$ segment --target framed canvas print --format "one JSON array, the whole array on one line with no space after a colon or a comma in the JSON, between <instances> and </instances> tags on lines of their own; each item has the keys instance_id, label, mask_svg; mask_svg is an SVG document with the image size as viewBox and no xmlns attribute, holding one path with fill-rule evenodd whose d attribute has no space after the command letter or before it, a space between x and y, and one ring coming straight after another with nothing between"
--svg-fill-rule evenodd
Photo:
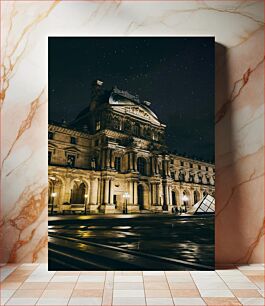
<instances>
[{"instance_id":1,"label":"framed canvas print","mask_svg":"<svg viewBox=\"0 0 265 306\"><path fill-rule=\"evenodd\" d=\"M49 119L48 134L48 167L49 189L48 201L49 225L49 270L214 270L215 167L214 162L214 50L215 42L213 37L49 37L48 44Z\"/></svg>"}]
</instances>

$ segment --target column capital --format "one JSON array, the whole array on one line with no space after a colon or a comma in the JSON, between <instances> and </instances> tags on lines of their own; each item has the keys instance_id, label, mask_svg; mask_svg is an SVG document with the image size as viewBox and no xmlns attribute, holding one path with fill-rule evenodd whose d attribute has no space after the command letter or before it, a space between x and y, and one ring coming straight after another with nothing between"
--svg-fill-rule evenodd
<instances>
[{"instance_id":1,"label":"column capital","mask_svg":"<svg viewBox=\"0 0 265 306\"><path fill-rule=\"evenodd\" d=\"M92 175L88 178L92 181L96 180L97 179L101 177L98 175L93 175L95 174Z\"/></svg>"}]
</instances>

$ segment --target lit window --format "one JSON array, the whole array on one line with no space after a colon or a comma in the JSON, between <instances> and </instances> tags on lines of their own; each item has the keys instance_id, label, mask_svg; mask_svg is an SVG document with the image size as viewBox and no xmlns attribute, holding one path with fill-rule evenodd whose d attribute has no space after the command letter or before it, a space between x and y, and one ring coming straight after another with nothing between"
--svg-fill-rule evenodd
<instances>
[{"instance_id":1,"label":"lit window","mask_svg":"<svg viewBox=\"0 0 265 306\"><path fill-rule=\"evenodd\" d=\"M67 165L71 167L74 167L75 165L75 156L73 155L68 155L67 158Z\"/></svg>"},{"instance_id":2,"label":"lit window","mask_svg":"<svg viewBox=\"0 0 265 306\"><path fill-rule=\"evenodd\" d=\"M96 131L100 130L100 121L97 121L96 124Z\"/></svg>"}]
</instances>

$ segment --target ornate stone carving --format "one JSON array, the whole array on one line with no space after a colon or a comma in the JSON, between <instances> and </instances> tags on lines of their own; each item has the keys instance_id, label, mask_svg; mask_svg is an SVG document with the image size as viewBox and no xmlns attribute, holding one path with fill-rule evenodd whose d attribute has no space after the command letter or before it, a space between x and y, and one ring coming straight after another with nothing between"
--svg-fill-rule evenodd
<instances>
[{"instance_id":1,"label":"ornate stone carving","mask_svg":"<svg viewBox=\"0 0 265 306\"><path fill-rule=\"evenodd\" d=\"M134 115L145 119L148 120L150 119L150 115L145 111L141 108L136 106L137 107L133 106L126 106L125 108L125 112L128 113L130 113Z\"/></svg>"}]
</instances>

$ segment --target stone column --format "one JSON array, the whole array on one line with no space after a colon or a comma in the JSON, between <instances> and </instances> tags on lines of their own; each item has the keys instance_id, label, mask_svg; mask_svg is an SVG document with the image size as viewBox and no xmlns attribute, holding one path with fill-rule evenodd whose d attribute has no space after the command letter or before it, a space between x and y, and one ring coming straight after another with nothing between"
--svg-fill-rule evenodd
<instances>
[{"instance_id":1,"label":"stone column","mask_svg":"<svg viewBox=\"0 0 265 306\"><path fill-rule=\"evenodd\" d=\"M114 157L114 153L113 155L114 151L112 148L110 151L110 166L113 170L114 166L114 162L115 160Z\"/></svg>"},{"instance_id":2,"label":"stone column","mask_svg":"<svg viewBox=\"0 0 265 306\"><path fill-rule=\"evenodd\" d=\"M163 172L165 173L163 173L166 177L167 175L167 167L166 160L163 160L162 164L163 162Z\"/></svg>"},{"instance_id":3,"label":"stone column","mask_svg":"<svg viewBox=\"0 0 265 306\"><path fill-rule=\"evenodd\" d=\"M157 157L156 160L156 173L159 174L159 161Z\"/></svg>"},{"instance_id":4,"label":"stone column","mask_svg":"<svg viewBox=\"0 0 265 306\"><path fill-rule=\"evenodd\" d=\"M170 176L170 164L168 159L167 162L167 176Z\"/></svg>"},{"instance_id":5,"label":"stone column","mask_svg":"<svg viewBox=\"0 0 265 306\"><path fill-rule=\"evenodd\" d=\"M134 183L133 181L134 189L134 203L132 204L137 205L138 203L138 192L137 188L138 190L137 185L138 184L136 180Z\"/></svg>"},{"instance_id":6,"label":"stone column","mask_svg":"<svg viewBox=\"0 0 265 306\"><path fill-rule=\"evenodd\" d=\"M172 205L172 189L171 185L168 186L169 196L169 205Z\"/></svg>"},{"instance_id":7,"label":"stone column","mask_svg":"<svg viewBox=\"0 0 265 306\"><path fill-rule=\"evenodd\" d=\"M97 212L97 207L98 189L98 178L91 178L90 190L89 205L89 211L92 212Z\"/></svg>"},{"instance_id":8,"label":"stone column","mask_svg":"<svg viewBox=\"0 0 265 306\"><path fill-rule=\"evenodd\" d=\"M102 189L103 191L103 180L99 178L98 179L98 189L97 202L98 204L102 204L103 202Z\"/></svg>"},{"instance_id":9,"label":"stone column","mask_svg":"<svg viewBox=\"0 0 265 306\"><path fill-rule=\"evenodd\" d=\"M106 168L110 168L110 149L108 149L110 148L106 149Z\"/></svg>"},{"instance_id":10,"label":"stone column","mask_svg":"<svg viewBox=\"0 0 265 306\"><path fill-rule=\"evenodd\" d=\"M104 181L104 204L108 204L109 200L109 180L107 177Z\"/></svg>"},{"instance_id":11,"label":"stone column","mask_svg":"<svg viewBox=\"0 0 265 306\"><path fill-rule=\"evenodd\" d=\"M156 170L155 157L152 157L152 175L155 175L156 174Z\"/></svg>"},{"instance_id":12,"label":"stone column","mask_svg":"<svg viewBox=\"0 0 265 306\"><path fill-rule=\"evenodd\" d=\"M62 198L63 187L59 181L57 181L54 183L54 187L53 191L56 195L53 199L54 206L57 206L59 210L60 210L60 209Z\"/></svg>"},{"instance_id":13,"label":"stone column","mask_svg":"<svg viewBox=\"0 0 265 306\"><path fill-rule=\"evenodd\" d=\"M157 201L156 194L156 183L152 183L152 199L153 199L152 203L153 201L152 205L156 205Z\"/></svg>"},{"instance_id":14,"label":"stone column","mask_svg":"<svg viewBox=\"0 0 265 306\"><path fill-rule=\"evenodd\" d=\"M148 195L149 202L149 207L152 207L152 186L150 182L148 186L148 190L149 196Z\"/></svg>"},{"instance_id":15,"label":"stone column","mask_svg":"<svg viewBox=\"0 0 265 306\"><path fill-rule=\"evenodd\" d=\"M65 190L63 198L63 203L65 202L70 203L71 191L71 180L68 176L65 181Z\"/></svg>"},{"instance_id":16,"label":"stone column","mask_svg":"<svg viewBox=\"0 0 265 306\"><path fill-rule=\"evenodd\" d=\"M159 188L159 205L162 206L164 202L164 197L162 196L163 194L163 186L160 182L158 186Z\"/></svg>"},{"instance_id":17,"label":"stone column","mask_svg":"<svg viewBox=\"0 0 265 306\"><path fill-rule=\"evenodd\" d=\"M164 204L168 205L169 203L168 187L168 186L169 185L165 184L165 191L164 189L165 193L165 198L164 196L165 200L165 203Z\"/></svg>"},{"instance_id":18,"label":"stone column","mask_svg":"<svg viewBox=\"0 0 265 306\"><path fill-rule=\"evenodd\" d=\"M151 207L153 204L153 185L154 184L150 183L150 199Z\"/></svg>"},{"instance_id":19,"label":"stone column","mask_svg":"<svg viewBox=\"0 0 265 306\"><path fill-rule=\"evenodd\" d=\"M92 205L96 205L97 203L98 186L98 179L96 178L91 178L90 197L90 204Z\"/></svg>"},{"instance_id":20,"label":"stone column","mask_svg":"<svg viewBox=\"0 0 265 306\"><path fill-rule=\"evenodd\" d=\"M133 204L133 181L129 180L131 181L128 181L129 189L129 194L130 196L128 200L128 204Z\"/></svg>"},{"instance_id":21,"label":"stone column","mask_svg":"<svg viewBox=\"0 0 265 306\"><path fill-rule=\"evenodd\" d=\"M179 203L180 207L183 207L184 206L183 199L183 189L181 189L179 193Z\"/></svg>"},{"instance_id":22,"label":"stone column","mask_svg":"<svg viewBox=\"0 0 265 306\"><path fill-rule=\"evenodd\" d=\"M135 155L133 155L134 159L134 170L137 171L137 153L134 152L133 154Z\"/></svg>"},{"instance_id":23,"label":"stone column","mask_svg":"<svg viewBox=\"0 0 265 306\"><path fill-rule=\"evenodd\" d=\"M133 154L131 151L129 154L129 163L130 167L129 170L133 170Z\"/></svg>"},{"instance_id":24,"label":"stone column","mask_svg":"<svg viewBox=\"0 0 265 306\"><path fill-rule=\"evenodd\" d=\"M168 191L169 195L168 199L169 197L168 210L170 212L172 212L172 206L173 208L172 201L172 186L170 185L168 185Z\"/></svg>"},{"instance_id":25,"label":"stone column","mask_svg":"<svg viewBox=\"0 0 265 306\"><path fill-rule=\"evenodd\" d=\"M156 183L155 187L156 185L156 203L158 206L160 201L159 194L159 183Z\"/></svg>"},{"instance_id":26,"label":"stone column","mask_svg":"<svg viewBox=\"0 0 265 306\"><path fill-rule=\"evenodd\" d=\"M110 179L109 184L109 188L110 200L110 204L113 205L113 183L112 179Z\"/></svg>"},{"instance_id":27,"label":"stone column","mask_svg":"<svg viewBox=\"0 0 265 306\"><path fill-rule=\"evenodd\" d=\"M111 180L112 182L111 178L106 178L105 180L104 197L104 211L106 214L110 213L114 213L115 211L115 205L113 203L113 190Z\"/></svg>"}]
</instances>

